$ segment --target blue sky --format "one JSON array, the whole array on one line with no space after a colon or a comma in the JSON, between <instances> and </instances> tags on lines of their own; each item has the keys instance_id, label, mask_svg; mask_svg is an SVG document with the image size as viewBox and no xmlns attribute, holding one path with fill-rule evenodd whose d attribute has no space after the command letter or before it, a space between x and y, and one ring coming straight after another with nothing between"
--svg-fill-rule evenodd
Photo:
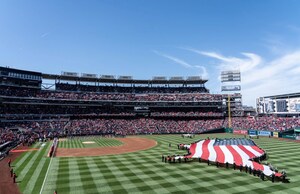
<instances>
[{"instance_id":1,"label":"blue sky","mask_svg":"<svg viewBox=\"0 0 300 194\"><path fill-rule=\"evenodd\" d=\"M300 91L300 1L294 0L248 0L194 0L181 1L169 0L140 0L66 1L31 1L0 0L0 65L18 68L58 74L62 71L116 75L131 75L135 78L149 79L153 76L189 76L200 75L208 79L207 87L214 93L220 93L220 83L219 76L221 70L240 69L242 73L242 91L244 104L255 106L255 98L261 96Z\"/></svg>"}]
</instances>

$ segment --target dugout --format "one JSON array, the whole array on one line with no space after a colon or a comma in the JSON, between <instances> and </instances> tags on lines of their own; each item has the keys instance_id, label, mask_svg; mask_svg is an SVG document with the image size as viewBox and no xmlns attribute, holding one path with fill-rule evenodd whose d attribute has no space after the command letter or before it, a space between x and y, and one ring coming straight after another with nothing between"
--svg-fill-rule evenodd
<instances>
[{"instance_id":1,"label":"dugout","mask_svg":"<svg viewBox=\"0 0 300 194\"><path fill-rule=\"evenodd\" d=\"M219 133L225 133L226 132L225 128L219 128L215 129L206 131L201 131L200 134L204 134Z\"/></svg>"}]
</instances>

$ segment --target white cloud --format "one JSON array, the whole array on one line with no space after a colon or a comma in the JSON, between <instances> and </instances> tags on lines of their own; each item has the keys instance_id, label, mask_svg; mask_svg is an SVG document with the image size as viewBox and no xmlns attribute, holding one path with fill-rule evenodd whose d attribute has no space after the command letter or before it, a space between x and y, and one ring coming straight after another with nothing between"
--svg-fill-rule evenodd
<instances>
[{"instance_id":1,"label":"white cloud","mask_svg":"<svg viewBox=\"0 0 300 194\"><path fill-rule=\"evenodd\" d=\"M300 50L296 50L292 52L282 55L274 59L266 61L262 59L259 55L252 53L240 53L245 57L227 57L217 53L213 52L207 52L201 51L194 49L185 49L199 54L205 56L218 60L217 67L218 71L232 69L237 69L238 66L241 71L242 77L242 81L241 83L242 87L243 101L245 105L250 105L255 106L255 98L262 96L289 93L294 92L298 92L300 89L300 76L297 76L300 71ZM211 81L217 81L216 79Z\"/></svg>"},{"instance_id":2,"label":"white cloud","mask_svg":"<svg viewBox=\"0 0 300 194\"><path fill-rule=\"evenodd\" d=\"M202 77L204 78L208 78L209 76L209 75L205 67L197 65L196 65L193 67L202 69Z\"/></svg>"},{"instance_id":3,"label":"white cloud","mask_svg":"<svg viewBox=\"0 0 300 194\"><path fill-rule=\"evenodd\" d=\"M152 51L158 55L162 56L168 59L169 59L174 62L181 65L182 66L186 68L193 68L193 66L182 60L178 58L174 57L170 55L165 54L157 51Z\"/></svg>"},{"instance_id":4,"label":"white cloud","mask_svg":"<svg viewBox=\"0 0 300 194\"><path fill-rule=\"evenodd\" d=\"M226 57L220 54L213 52L200 51L195 49L189 48L182 48L196 53L202 55L220 60L222 63L219 64L219 69L222 70L228 70L237 69L243 71L241 72L246 72L250 70L256 66L261 63L262 60L261 57L253 53L245 53L247 52L242 53L240 53L246 57L247 58L228 57Z\"/></svg>"},{"instance_id":5,"label":"white cloud","mask_svg":"<svg viewBox=\"0 0 300 194\"><path fill-rule=\"evenodd\" d=\"M207 79L209 75L205 67L200 65L192 65L185 61L176 57L166 54L156 51L152 51L155 53L160 56L164 57L174 62L175 63L180 65L184 67L184 68L191 69L201 69L201 74L202 78L203 78Z\"/></svg>"}]
</instances>

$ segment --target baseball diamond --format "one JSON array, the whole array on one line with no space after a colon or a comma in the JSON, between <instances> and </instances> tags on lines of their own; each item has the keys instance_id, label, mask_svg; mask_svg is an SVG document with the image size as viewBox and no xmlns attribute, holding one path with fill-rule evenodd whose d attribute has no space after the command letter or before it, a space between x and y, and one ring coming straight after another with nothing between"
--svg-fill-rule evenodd
<instances>
[{"instance_id":1,"label":"baseball diamond","mask_svg":"<svg viewBox=\"0 0 300 194\"><path fill-rule=\"evenodd\" d=\"M161 161L161 155L185 154L186 150L178 150L176 144L181 143L187 144L193 142L193 139L183 138L179 135L149 135L140 137L156 141L158 145L146 150L122 154L90 157L54 157L46 178L45 176L51 159L46 156L51 143L47 143L43 148L40 143L33 144L32 148L38 148L40 151L24 153L13 162L18 176L18 184L22 193L51 193L55 190L60 193L200 193L210 193L214 192L225 193L296 193L300 192L298 184L300 180L299 167L300 163L298 159L300 152L298 148L299 143L295 142L288 142L270 138L266 138L254 139L255 143L266 150L269 155L267 162L278 165L276 167L280 169L285 168L289 173L290 183L273 183L269 181L260 181L258 177L250 176L243 172L235 171L223 168L218 170L215 166L208 166L204 163L197 163L197 162L177 164L167 164ZM226 134L196 135L196 138L220 138L241 137L237 135ZM46 183L41 192L41 187L44 179L46 179Z\"/></svg>"}]
</instances>

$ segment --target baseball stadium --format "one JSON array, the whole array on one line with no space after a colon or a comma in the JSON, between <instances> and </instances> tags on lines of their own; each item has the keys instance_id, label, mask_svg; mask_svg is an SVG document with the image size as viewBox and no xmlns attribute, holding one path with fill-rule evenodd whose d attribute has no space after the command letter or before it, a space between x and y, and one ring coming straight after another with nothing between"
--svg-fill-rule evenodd
<instances>
[{"instance_id":1,"label":"baseball stadium","mask_svg":"<svg viewBox=\"0 0 300 194\"><path fill-rule=\"evenodd\" d=\"M213 194L300 194L300 1L294 0L187 0L25 0L0 0L0 194Z\"/></svg>"},{"instance_id":2,"label":"baseball stadium","mask_svg":"<svg viewBox=\"0 0 300 194\"><path fill-rule=\"evenodd\" d=\"M138 80L128 76L121 76L85 74L80 75L72 72L64 72L60 75L50 74L25 70L0 67L1 81L1 164L1 193L158 193L271 193L298 193L300 176L298 168L299 162L298 136L300 121L297 117L284 117L265 115L251 116L251 111L244 109L240 102L241 94L211 94L204 84L208 81L196 76L186 77L154 77L150 80ZM43 80L53 80L54 84L45 84Z\"/></svg>"}]
</instances>

